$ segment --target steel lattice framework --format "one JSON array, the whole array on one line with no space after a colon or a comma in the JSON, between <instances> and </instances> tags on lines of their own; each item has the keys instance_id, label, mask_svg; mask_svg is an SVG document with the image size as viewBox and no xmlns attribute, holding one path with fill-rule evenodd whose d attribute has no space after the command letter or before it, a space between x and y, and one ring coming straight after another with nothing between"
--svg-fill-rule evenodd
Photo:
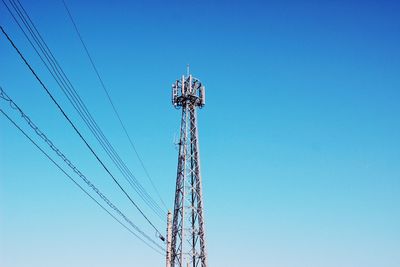
<instances>
[{"instance_id":1,"label":"steel lattice framework","mask_svg":"<svg viewBox=\"0 0 400 267\"><path fill-rule=\"evenodd\" d=\"M197 79L188 74L175 82L172 87L172 103L177 108L182 108L182 113L180 134L178 162L175 199L172 230L171 259L170 267L207 267L207 261L203 209L202 188L197 122L197 108L205 105L205 89L201 82Z\"/></svg>"}]
</instances>

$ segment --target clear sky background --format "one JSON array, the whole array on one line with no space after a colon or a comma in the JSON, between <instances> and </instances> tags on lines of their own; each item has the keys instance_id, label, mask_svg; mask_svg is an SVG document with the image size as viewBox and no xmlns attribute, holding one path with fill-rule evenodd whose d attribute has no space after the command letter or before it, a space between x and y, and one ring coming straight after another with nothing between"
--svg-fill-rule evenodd
<instances>
[{"instance_id":1,"label":"clear sky background","mask_svg":"<svg viewBox=\"0 0 400 267\"><path fill-rule=\"evenodd\" d=\"M199 126L208 250L210 266L229 267L400 267L400 15L400 3L396 1L90 1L67 0L68 4L107 87L146 165L168 206L173 206L177 156L174 139L178 138L180 111L174 109L170 103L171 83L186 72L186 64L190 63L192 73L207 86L207 104L199 113ZM164 258L151 250L117 224L80 191L27 141L4 117L0 115L0 267L165 266ZM147 190L156 197L128 144L60 1L33 1L21 0L53 52L107 136ZM6 40L0 36L0 85L31 117L65 153L147 233L153 237L154 233L117 190L49 99ZM44 67L1 3L0 21L41 77L107 164L112 166L101 149ZM33 136L21 119L3 101L0 106ZM142 205L159 229L165 230L165 222L158 220Z\"/></svg>"}]
</instances>

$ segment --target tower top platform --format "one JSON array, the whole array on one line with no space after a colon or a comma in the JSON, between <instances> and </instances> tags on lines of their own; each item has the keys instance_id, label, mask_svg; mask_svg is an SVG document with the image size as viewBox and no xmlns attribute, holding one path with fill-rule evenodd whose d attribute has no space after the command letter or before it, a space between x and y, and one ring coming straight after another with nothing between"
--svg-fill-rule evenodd
<instances>
[{"instance_id":1,"label":"tower top platform","mask_svg":"<svg viewBox=\"0 0 400 267\"><path fill-rule=\"evenodd\" d=\"M201 108L205 105L205 88L202 84L200 80L194 77L188 72L187 76L183 75L181 79L176 80L172 85L172 104L177 108L181 107L187 103L191 103Z\"/></svg>"}]
</instances>

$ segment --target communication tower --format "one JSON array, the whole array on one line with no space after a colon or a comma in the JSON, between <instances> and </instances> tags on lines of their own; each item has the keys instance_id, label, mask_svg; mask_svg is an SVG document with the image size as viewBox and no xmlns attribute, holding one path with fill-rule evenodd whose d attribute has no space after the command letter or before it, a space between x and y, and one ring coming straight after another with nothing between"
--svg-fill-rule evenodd
<instances>
[{"instance_id":1,"label":"communication tower","mask_svg":"<svg viewBox=\"0 0 400 267\"><path fill-rule=\"evenodd\" d=\"M172 103L174 107L182 109L177 174L172 230L172 238L170 255L167 259L167 266L174 267L207 267L207 260L203 210L202 187L202 182L200 168L200 160L197 121L197 108L202 108L205 104L205 88L199 80L190 75L188 70L188 74L177 80L172 86Z\"/></svg>"}]
</instances>

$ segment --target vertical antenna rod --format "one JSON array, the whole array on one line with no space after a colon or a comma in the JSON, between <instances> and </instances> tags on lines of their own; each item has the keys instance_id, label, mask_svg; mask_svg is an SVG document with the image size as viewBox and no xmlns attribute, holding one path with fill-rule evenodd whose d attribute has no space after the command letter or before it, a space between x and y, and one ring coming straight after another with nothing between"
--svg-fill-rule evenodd
<instances>
[{"instance_id":1,"label":"vertical antenna rod","mask_svg":"<svg viewBox=\"0 0 400 267\"><path fill-rule=\"evenodd\" d=\"M171 211L168 211L167 220L167 233L166 248L167 246L166 255L166 267L171 267L171 254L172 230L172 215Z\"/></svg>"},{"instance_id":2,"label":"vertical antenna rod","mask_svg":"<svg viewBox=\"0 0 400 267\"><path fill-rule=\"evenodd\" d=\"M172 232L171 257L171 263L170 267L207 267L207 260L203 210L202 185L200 166L200 157L198 137L197 118L197 108L202 108L205 104L205 89L201 82L189 74L189 64L187 67L188 74L175 82L172 86L172 104L177 108L182 108L181 124L176 187Z\"/></svg>"}]
</instances>

